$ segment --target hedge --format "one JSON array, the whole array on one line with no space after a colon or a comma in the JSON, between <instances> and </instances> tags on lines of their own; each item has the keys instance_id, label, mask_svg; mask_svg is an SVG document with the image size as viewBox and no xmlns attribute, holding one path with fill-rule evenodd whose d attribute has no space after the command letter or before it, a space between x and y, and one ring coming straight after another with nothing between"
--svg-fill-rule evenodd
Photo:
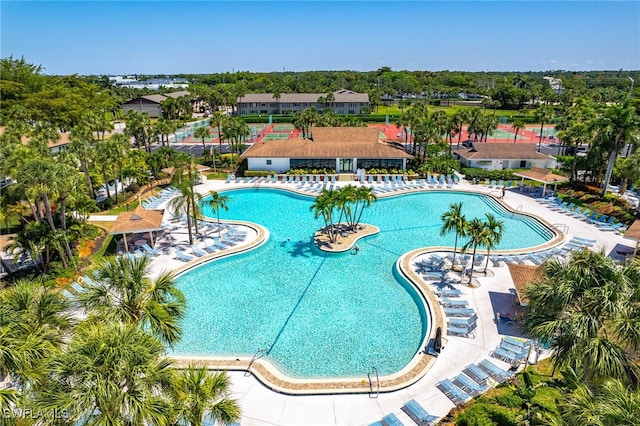
<instances>
[{"instance_id":1,"label":"hedge","mask_svg":"<svg viewBox=\"0 0 640 426\"><path fill-rule=\"evenodd\" d=\"M369 123L376 123L385 122L387 115L377 114L361 114L359 115L337 115L340 117L347 119L357 119L362 122ZM259 115L245 115L237 116L247 123L268 123L269 119L269 114L263 114ZM293 115L285 114L281 114L279 115L272 115L272 123L292 123L293 119ZM397 119L398 115L389 115L389 119L390 123Z\"/></svg>"},{"instance_id":2,"label":"hedge","mask_svg":"<svg viewBox=\"0 0 640 426\"><path fill-rule=\"evenodd\" d=\"M460 173L464 174L467 180L470 180L475 178L483 180L486 179L493 179L512 180L515 178L513 174L514 170L509 169L499 170L488 170L480 168L462 168Z\"/></svg>"},{"instance_id":3,"label":"hedge","mask_svg":"<svg viewBox=\"0 0 640 426\"><path fill-rule=\"evenodd\" d=\"M244 172L244 177L265 177L270 175L274 175L277 173L273 171L263 170L247 170L245 171Z\"/></svg>"}]
</instances>

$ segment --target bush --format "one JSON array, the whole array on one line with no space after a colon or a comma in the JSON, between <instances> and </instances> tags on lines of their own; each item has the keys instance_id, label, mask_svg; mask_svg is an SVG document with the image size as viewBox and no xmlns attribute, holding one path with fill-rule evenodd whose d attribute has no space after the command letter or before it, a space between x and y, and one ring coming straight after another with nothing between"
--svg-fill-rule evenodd
<instances>
[{"instance_id":1,"label":"bush","mask_svg":"<svg viewBox=\"0 0 640 426\"><path fill-rule=\"evenodd\" d=\"M515 180L514 170L505 169L503 170L487 170L479 168L462 168L460 173L464 174L467 180L471 180L475 178L482 180L486 179L490 179Z\"/></svg>"},{"instance_id":2,"label":"bush","mask_svg":"<svg viewBox=\"0 0 640 426\"><path fill-rule=\"evenodd\" d=\"M277 173L273 171L263 170L247 170L243 173L245 177L265 177L270 175L274 175Z\"/></svg>"},{"instance_id":3,"label":"bush","mask_svg":"<svg viewBox=\"0 0 640 426\"><path fill-rule=\"evenodd\" d=\"M506 409L493 405L481 403L477 403L456 417L456 424L460 426L516 426L515 417Z\"/></svg>"}]
</instances>

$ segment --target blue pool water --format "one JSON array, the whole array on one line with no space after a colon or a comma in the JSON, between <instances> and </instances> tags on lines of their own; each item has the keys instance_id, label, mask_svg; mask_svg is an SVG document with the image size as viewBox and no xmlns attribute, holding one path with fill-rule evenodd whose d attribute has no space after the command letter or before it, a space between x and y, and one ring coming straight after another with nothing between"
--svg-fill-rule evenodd
<instances>
[{"instance_id":1,"label":"blue pool water","mask_svg":"<svg viewBox=\"0 0 640 426\"><path fill-rule=\"evenodd\" d=\"M505 233L499 249L521 248L539 245L552 237L536 220L515 217L489 198L473 194L446 192L436 192L409 194L380 200L365 211L362 222L380 227L381 233L359 241L360 253L326 254L317 250L312 241L314 232L325 224L319 219L314 219L310 209L313 199L277 190L245 189L224 192L230 197L229 211L220 211L221 218L249 221L265 226L270 231L270 240L260 248L241 255L203 265L180 276L177 283L188 299L188 311L183 326L183 336L173 353L183 355L250 356L260 348L268 349L267 358L286 374L296 377L364 377L374 365L382 375L400 371L419 350L427 329L427 316L413 288L394 275L394 265L399 256L415 248L437 245L454 245L454 234L440 238L440 216L455 200L464 202L463 212L469 218L491 212L505 223ZM205 216L216 217L206 207Z\"/></svg>"}]
</instances>

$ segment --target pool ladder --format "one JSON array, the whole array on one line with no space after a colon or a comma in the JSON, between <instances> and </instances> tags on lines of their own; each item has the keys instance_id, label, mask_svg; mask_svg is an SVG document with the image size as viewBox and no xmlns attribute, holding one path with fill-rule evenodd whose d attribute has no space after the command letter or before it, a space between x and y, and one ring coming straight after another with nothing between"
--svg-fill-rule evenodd
<instances>
[{"instance_id":1,"label":"pool ladder","mask_svg":"<svg viewBox=\"0 0 640 426\"><path fill-rule=\"evenodd\" d=\"M245 378L251 374L250 370L254 362L258 359L265 355L268 351L269 350L265 348L263 349L258 349L254 354L244 374Z\"/></svg>"},{"instance_id":2,"label":"pool ladder","mask_svg":"<svg viewBox=\"0 0 640 426\"><path fill-rule=\"evenodd\" d=\"M368 372L367 375L370 388L370 393L369 397L372 398L377 398L379 394L380 387L380 383L379 376L377 368L374 365L372 368L372 372ZM376 384L376 388L375 395L374 394L372 376L373 373L375 373Z\"/></svg>"}]
</instances>

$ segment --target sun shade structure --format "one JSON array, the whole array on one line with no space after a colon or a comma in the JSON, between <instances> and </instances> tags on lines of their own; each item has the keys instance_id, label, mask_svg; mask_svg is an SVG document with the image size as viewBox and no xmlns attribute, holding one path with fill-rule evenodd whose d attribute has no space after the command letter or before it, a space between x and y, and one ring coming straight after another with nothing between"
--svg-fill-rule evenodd
<instances>
[{"instance_id":1,"label":"sun shade structure","mask_svg":"<svg viewBox=\"0 0 640 426\"><path fill-rule=\"evenodd\" d=\"M640 245L640 220L637 220L632 223L624 234L624 238L630 239L636 241L636 245L635 246L633 255L634 257L638 254L638 250Z\"/></svg>"},{"instance_id":2,"label":"sun shade structure","mask_svg":"<svg viewBox=\"0 0 640 426\"><path fill-rule=\"evenodd\" d=\"M527 287L541 278L543 274L543 270L542 266L534 266L509 263L507 265L509 269L520 305L524 307L528 306L528 300L525 294L525 290Z\"/></svg>"},{"instance_id":3,"label":"sun shade structure","mask_svg":"<svg viewBox=\"0 0 640 426\"><path fill-rule=\"evenodd\" d=\"M543 183L543 197L546 192L546 188L547 184L554 184L557 188L557 184L562 182L566 182L570 179L560 175L554 174L549 170L536 167L532 167L530 170L514 173L514 176L522 177L522 184L524 184L524 180L525 178L533 180L539 182Z\"/></svg>"},{"instance_id":4,"label":"sun shade structure","mask_svg":"<svg viewBox=\"0 0 640 426\"><path fill-rule=\"evenodd\" d=\"M161 229L162 219L163 221L164 210L145 210L142 206L138 206L133 212L124 212L119 214L109 234L114 235L123 235L125 250L128 251L128 246L126 238L127 234L133 234L148 233L152 247L154 245L152 233Z\"/></svg>"}]
</instances>

